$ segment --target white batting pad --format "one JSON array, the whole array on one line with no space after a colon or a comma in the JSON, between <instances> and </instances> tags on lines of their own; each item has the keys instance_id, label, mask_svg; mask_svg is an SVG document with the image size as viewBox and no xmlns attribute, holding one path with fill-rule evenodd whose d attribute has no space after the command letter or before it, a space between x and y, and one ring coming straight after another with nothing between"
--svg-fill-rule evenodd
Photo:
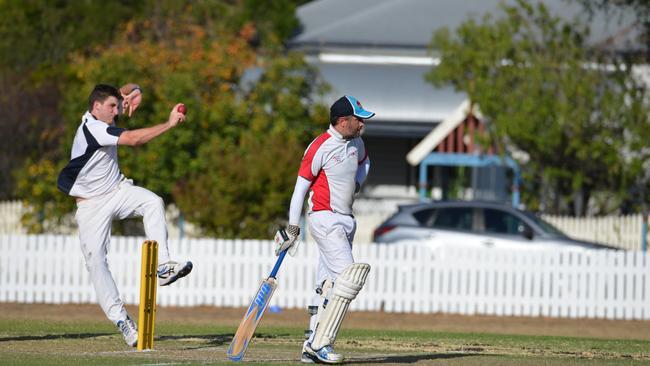
<instances>
[{"instance_id":1,"label":"white batting pad","mask_svg":"<svg viewBox=\"0 0 650 366\"><path fill-rule=\"evenodd\" d=\"M365 263L354 263L345 269L337 278L331 292L328 303L322 314L319 314L318 324L316 326L314 338L312 342L311 349L318 350L327 345L333 344L335 340L341 324L346 314L350 303L357 295L365 283L367 277L370 270L370 265Z\"/></svg>"}]
</instances>

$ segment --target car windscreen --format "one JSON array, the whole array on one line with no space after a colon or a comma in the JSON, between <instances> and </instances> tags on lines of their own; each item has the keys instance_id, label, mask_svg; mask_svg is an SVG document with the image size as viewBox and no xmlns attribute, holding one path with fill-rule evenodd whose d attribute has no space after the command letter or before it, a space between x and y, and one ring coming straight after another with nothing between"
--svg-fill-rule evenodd
<instances>
[{"instance_id":1,"label":"car windscreen","mask_svg":"<svg viewBox=\"0 0 650 366\"><path fill-rule=\"evenodd\" d=\"M535 214L531 212L527 211L522 211L527 217L533 221L546 233L550 235L564 237L569 237L559 229L555 227L551 224L547 222Z\"/></svg>"}]
</instances>

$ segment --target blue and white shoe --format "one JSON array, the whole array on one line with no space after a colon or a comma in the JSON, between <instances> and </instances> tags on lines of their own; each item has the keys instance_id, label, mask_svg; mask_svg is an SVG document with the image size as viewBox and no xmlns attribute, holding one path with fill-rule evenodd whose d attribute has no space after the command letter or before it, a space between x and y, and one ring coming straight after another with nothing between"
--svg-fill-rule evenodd
<instances>
[{"instance_id":1,"label":"blue and white shoe","mask_svg":"<svg viewBox=\"0 0 650 366\"><path fill-rule=\"evenodd\" d=\"M121 333L125 341L129 346L134 347L137 345L138 337L138 331L136 325L128 315L125 320L121 320L117 322L117 326Z\"/></svg>"},{"instance_id":2,"label":"blue and white shoe","mask_svg":"<svg viewBox=\"0 0 650 366\"><path fill-rule=\"evenodd\" d=\"M160 286L165 286L169 285L173 283L179 279L188 275L192 271L193 265L190 261L179 263L172 261L168 262L160 265L159 264L157 274L159 281Z\"/></svg>"},{"instance_id":3,"label":"blue and white shoe","mask_svg":"<svg viewBox=\"0 0 650 366\"><path fill-rule=\"evenodd\" d=\"M335 353L331 345L325 346L318 350L313 350L311 347L311 342L304 347L304 351L310 355L314 357L320 362L330 364L338 364L343 362L344 358L341 354ZM301 359L302 362L302 356Z\"/></svg>"}]
</instances>

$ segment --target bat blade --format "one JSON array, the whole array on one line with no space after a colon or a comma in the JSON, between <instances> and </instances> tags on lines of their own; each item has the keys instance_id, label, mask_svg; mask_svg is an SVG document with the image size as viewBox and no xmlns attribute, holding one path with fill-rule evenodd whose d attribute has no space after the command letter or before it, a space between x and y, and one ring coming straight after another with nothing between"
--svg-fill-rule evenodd
<instances>
[{"instance_id":1,"label":"bat blade","mask_svg":"<svg viewBox=\"0 0 650 366\"><path fill-rule=\"evenodd\" d=\"M227 352L227 357L234 361L241 361L248 347L249 343L252 338L256 328L261 320L262 317L277 286L275 278L271 277L262 282L257 292L243 318L235 334Z\"/></svg>"}]
</instances>

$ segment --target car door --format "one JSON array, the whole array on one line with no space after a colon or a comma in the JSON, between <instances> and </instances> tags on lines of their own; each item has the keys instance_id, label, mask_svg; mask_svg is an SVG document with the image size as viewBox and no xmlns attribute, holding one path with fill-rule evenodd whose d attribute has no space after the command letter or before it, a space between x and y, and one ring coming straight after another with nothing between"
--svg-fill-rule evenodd
<instances>
[{"instance_id":1,"label":"car door","mask_svg":"<svg viewBox=\"0 0 650 366\"><path fill-rule=\"evenodd\" d=\"M436 208L424 208L416 211L412 213L413 218L417 221L416 225L412 224L409 220L402 220L388 224L389 229L386 232L382 232L378 242L385 243L392 243L406 241L428 241L433 235L430 223L436 212Z\"/></svg>"},{"instance_id":2,"label":"car door","mask_svg":"<svg viewBox=\"0 0 650 366\"><path fill-rule=\"evenodd\" d=\"M512 213L496 208L484 208L482 211L482 229L481 227L482 236L481 245L488 247L511 249L531 249L536 247L535 243L530 239L525 236L526 231L531 232L532 228L521 218Z\"/></svg>"},{"instance_id":3,"label":"car door","mask_svg":"<svg viewBox=\"0 0 650 366\"><path fill-rule=\"evenodd\" d=\"M432 216L428 226L431 228L430 235L430 242L437 245L444 245L456 247L463 246L478 246L480 238L476 233L478 211L472 207L448 207L437 209L434 215Z\"/></svg>"}]
</instances>

